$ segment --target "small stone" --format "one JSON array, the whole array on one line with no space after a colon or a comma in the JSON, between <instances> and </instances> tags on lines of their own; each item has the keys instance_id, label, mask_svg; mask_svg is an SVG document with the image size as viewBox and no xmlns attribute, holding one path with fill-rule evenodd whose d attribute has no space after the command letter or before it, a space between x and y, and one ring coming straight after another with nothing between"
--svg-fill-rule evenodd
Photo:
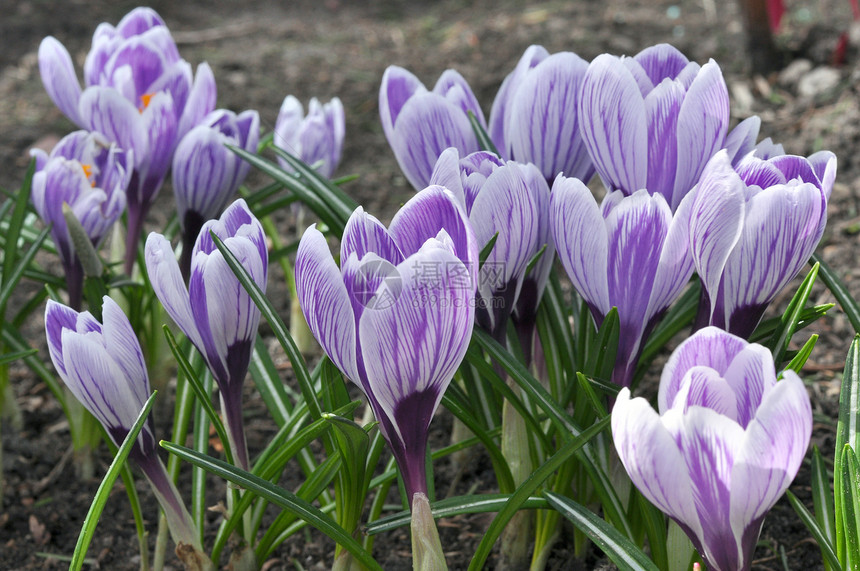
<instances>
[{"instance_id":1,"label":"small stone","mask_svg":"<svg viewBox=\"0 0 860 571\"><path fill-rule=\"evenodd\" d=\"M839 82L841 77L839 71L833 68L825 66L821 66L812 70L801 78L797 85L798 93L801 97L812 98L829 90L836 86Z\"/></svg>"},{"instance_id":2,"label":"small stone","mask_svg":"<svg viewBox=\"0 0 860 571\"><path fill-rule=\"evenodd\" d=\"M802 78L805 75L811 71L813 66L812 62L806 59L795 59L785 69L780 72L778 80L780 84L787 87L791 87L797 84Z\"/></svg>"}]
</instances>

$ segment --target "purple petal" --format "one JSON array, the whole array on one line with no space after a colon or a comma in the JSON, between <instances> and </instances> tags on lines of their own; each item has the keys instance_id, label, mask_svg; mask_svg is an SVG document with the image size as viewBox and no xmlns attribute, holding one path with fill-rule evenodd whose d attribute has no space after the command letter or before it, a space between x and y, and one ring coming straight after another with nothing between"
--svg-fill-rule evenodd
<instances>
[{"instance_id":1,"label":"purple petal","mask_svg":"<svg viewBox=\"0 0 860 571\"><path fill-rule=\"evenodd\" d=\"M738 545L729 526L732 486L732 466L742 447L744 432L736 422L708 408L693 407L681 419L674 436L682 449L687 471L692 482L693 501L702 529L701 535L698 539L701 545L703 557L717 569L738 569ZM684 521L688 525L692 522Z\"/></svg>"},{"instance_id":2,"label":"purple petal","mask_svg":"<svg viewBox=\"0 0 860 571\"><path fill-rule=\"evenodd\" d=\"M47 36L40 44L38 56L40 73L44 87L55 104L71 121L81 127L86 126L78 110L78 103L81 97L81 87L72 62L71 57L65 47L55 37Z\"/></svg>"},{"instance_id":3,"label":"purple petal","mask_svg":"<svg viewBox=\"0 0 860 571\"><path fill-rule=\"evenodd\" d=\"M646 315L654 316L659 314L670 306L678 297L688 282L695 268L693 259L690 249L690 221L692 212L693 196L683 198L671 222L668 232L662 246L658 265Z\"/></svg>"},{"instance_id":4,"label":"purple petal","mask_svg":"<svg viewBox=\"0 0 860 571\"><path fill-rule=\"evenodd\" d=\"M409 99L416 95L427 91L423 83L414 75L406 69L396 66L390 66L385 70L381 83L379 97L379 104L380 114L383 130L389 143L393 146L394 134L394 129L399 116L402 109Z\"/></svg>"},{"instance_id":5,"label":"purple petal","mask_svg":"<svg viewBox=\"0 0 860 571\"><path fill-rule=\"evenodd\" d=\"M740 317L734 313L742 312L747 308L768 304L809 260L823 233L826 221L826 202L823 192L814 184L794 182L784 185L779 185L766 189L751 198L748 204L742 235L725 266L722 303L725 310L726 324Z\"/></svg>"},{"instance_id":6,"label":"purple petal","mask_svg":"<svg viewBox=\"0 0 860 571\"><path fill-rule=\"evenodd\" d=\"M754 343L748 345L735 355L729 366L722 375L735 393L738 413L736 419L742 428L746 428L760 406L762 397L776 382L776 374L772 354L764 347Z\"/></svg>"},{"instance_id":7,"label":"purple petal","mask_svg":"<svg viewBox=\"0 0 860 571\"><path fill-rule=\"evenodd\" d=\"M746 186L756 186L762 189L779 184L783 184L787 181L786 177L780 168L770 160L763 160L753 155L749 155L739 161L735 169L738 175ZM806 160L799 157L794 157L801 160Z\"/></svg>"},{"instance_id":8,"label":"purple petal","mask_svg":"<svg viewBox=\"0 0 860 571\"><path fill-rule=\"evenodd\" d=\"M745 340L715 327L705 327L681 343L672 354L663 369L660 382L658 396L658 408L661 414L665 414L671 407L681 386L682 381L687 371L696 366L708 367L723 375L737 355L748 346Z\"/></svg>"},{"instance_id":9,"label":"purple petal","mask_svg":"<svg viewBox=\"0 0 860 571\"><path fill-rule=\"evenodd\" d=\"M352 306L340 272L332 257L324 236L312 225L305 232L300 242L296 257L295 275L297 295L305 317L312 332L328 356L345 375L355 382L361 384L356 358L356 325Z\"/></svg>"},{"instance_id":10,"label":"purple petal","mask_svg":"<svg viewBox=\"0 0 860 571\"><path fill-rule=\"evenodd\" d=\"M94 33L91 47L86 57L83 70L85 86L100 85L102 81L107 79L104 75L104 70L106 63L123 42L123 39L117 31L115 27L107 23L100 23L97 27Z\"/></svg>"},{"instance_id":11,"label":"purple petal","mask_svg":"<svg viewBox=\"0 0 860 571\"><path fill-rule=\"evenodd\" d=\"M448 69L439 78L433 89L433 93L441 95L447 100L459 107L466 116L471 111L476 117L482 126L486 129L486 122L483 113L477 100L466 80L456 70Z\"/></svg>"},{"instance_id":12,"label":"purple petal","mask_svg":"<svg viewBox=\"0 0 860 571\"><path fill-rule=\"evenodd\" d=\"M403 284L401 294L392 306L375 310L365 310L359 323L360 346L367 375L368 391L391 420L398 419L397 410L411 395L423 394L417 416L409 420L425 430L445 391L466 352L474 322L473 289L456 287L463 263L445 248L432 245L427 246L398 266ZM441 283L428 283L413 267L428 264L439 267ZM404 440L403 431L415 428L395 422L394 428L400 439Z\"/></svg>"},{"instance_id":13,"label":"purple petal","mask_svg":"<svg viewBox=\"0 0 860 571\"><path fill-rule=\"evenodd\" d=\"M512 150L512 155L517 161L535 163L547 180L552 180L560 173L587 181L594 173L591 160L582 141L576 107L588 63L575 54L568 52L562 52L547 57L524 77L510 104L506 135Z\"/></svg>"},{"instance_id":14,"label":"purple petal","mask_svg":"<svg viewBox=\"0 0 860 571\"><path fill-rule=\"evenodd\" d=\"M820 182L820 186L824 193L827 200L829 201L835 179L837 168L837 158L831 151L820 151L808 157L809 162Z\"/></svg>"},{"instance_id":15,"label":"purple petal","mask_svg":"<svg viewBox=\"0 0 860 571\"><path fill-rule=\"evenodd\" d=\"M94 86L86 89L81 95L79 109L81 119L88 129L102 133L111 141L116 142L123 150L132 150L134 154L135 166L140 166L149 155L149 139L146 127L137 108L117 91L111 88Z\"/></svg>"},{"instance_id":16,"label":"purple petal","mask_svg":"<svg viewBox=\"0 0 860 571\"><path fill-rule=\"evenodd\" d=\"M191 91L184 106L181 110L181 114L177 131L177 137L181 137L191 129L202 121L204 117L215 109L217 96L217 88L212 70L208 63L204 62L198 65Z\"/></svg>"},{"instance_id":17,"label":"purple petal","mask_svg":"<svg viewBox=\"0 0 860 571\"><path fill-rule=\"evenodd\" d=\"M145 244L145 262L150 281L154 291L168 314L195 346L201 346L201 341L190 305L189 296L174 253L168 241L162 235L155 233L150 233Z\"/></svg>"},{"instance_id":18,"label":"purple petal","mask_svg":"<svg viewBox=\"0 0 860 571\"><path fill-rule=\"evenodd\" d=\"M707 162L724 144L729 121L729 104L728 91L719 66L712 60L704 65L688 89L678 116L678 160L673 195L670 205L674 210L684 196L691 190L698 180Z\"/></svg>"},{"instance_id":19,"label":"purple petal","mask_svg":"<svg viewBox=\"0 0 860 571\"><path fill-rule=\"evenodd\" d=\"M219 215L235 190L230 184L237 166L238 157L224 146L227 139L219 132L205 125L201 125L191 130L178 145L172 161L172 179L179 220L184 222L186 210L191 210L199 214L203 220L208 220Z\"/></svg>"},{"instance_id":20,"label":"purple petal","mask_svg":"<svg viewBox=\"0 0 860 571\"><path fill-rule=\"evenodd\" d=\"M812 413L808 396L803 381L792 371L785 371L783 380L766 393L753 421L749 425L735 460L732 475L731 524L738 543L742 543L744 557L751 558L760 529L752 524L759 521L785 491L793 480L806 453L812 430ZM747 566L749 558L741 562Z\"/></svg>"},{"instance_id":21,"label":"purple petal","mask_svg":"<svg viewBox=\"0 0 860 571\"><path fill-rule=\"evenodd\" d=\"M471 208L466 206L466 200L461 172L459 151L455 148L451 147L442 152L435 165L430 178L430 185L437 185L445 187L455 195L467 211Z\"/></svg>"},{"instance_id":22,"label":"purple petal","mask_svg":"<svg viewBox=\"0 0 860 571\"><path fill-rule=\"evenodd\" d=\"M473 278L476 278L478 254L478 247L472 226L455 196L448 190L438 186L430 186L418 193L403 206L395 215L389 227L389 233L404 255L408 257L418 251L428 239L435 238L443 228L452 241L455 255L466 264ZM477 280L473 279L473 288Z\"/></svg>"},{"instance_id":23,"label":"purple petal","mask_svg":"<svg viewBox=\"0 0 860 571\"><path fill-rule=\"evenodd\" d=\"M536 44L528 47L514 69L504 80L493 102L490 114L488 133L497 149L504 157L511 158L509 145L506 133L506 126L510 116L509 105L521 82L529 70L535 67L549 55L546 49Z\"/></svg>"},{"instance_id":24,"label":"purple petal","mask_svg":"<svg viewBox=\"0 0 860 571\"><path fill-rule=\"evenodd\" d=\"M107 352L128 381L130 390L134 393L137 402L144 403L151 393L146 366L138 339L127 317L114 300L107 296L103 297L103 335L105 339L110 341L105 345Z\"/></svg>"},{"instance_id":25,"label":"purple petal","mask_svg":"<svg viewBox=\"0 0 860 571\"><path fill-rule=\"evenodd\" d=\"M587 187L580 180L573 178L566 178L560 175L556 180L552 188L550 204L550 226L560 259L575 288L593 309L604 315L611 309L609 295L607 261L608 257L608 240L606 226L597 204Z\"/></svg>"},{"instance_id":26,"label":"purple petal","mask_svg":"<svg viewBox=\"0 0 860 571\"><path fill-rule=\"evenodd\" d=\"M478 142L468 118L457 105L437 94L431 93L420 93L410 98L402 108L397 118L397 124L389 141L402 171L415 189L424 188L429 182L433 167L441 153L449 147L456 147L462 156L479 150Z\"/></svg>"},{"instance_id":27,"label":"purple petal","mask_svg":"<svg viewBox=\"0 0 860 571\"><path fill-rule=\"evenodd\" d=\"M127 38L141 34L154 27L161 26L165 26L164 22L154 9L146 7L137 7L124 16L117 26L117 30L123 37Z\"/></svg>"},{"instance_id":28,"label":"purple petal","mask_svg":"<svg viewBox=\"0 0 860 571\"><path fill-rule=\"evenodd\" d=\"M651 193L660 193L671 203L677 170L678 154L678 116L686 92L679 83L669 80L664 80L653 89L645 99L645 110L648 127L648 168L646 189Z\"/></svg>"},{"instance_id":29,"label":"purple petal","mask_svg":"<svg viewBox=\"0 0 860 571\"><path fill-rule=\"evenodd\" d=\"M359 261L370 253L374 254L396 266L403 261L404 257L394 240L382 223L373 216L366 213L360 205L350 217L346 225L341 242L340 257L343 262L354 254Z\"/></svg>"},{"instance_id":30,"label":"purple petal","mask_svg":"<svg viewBox=\"0 0 860 571\"><path fill-rule=\"evenodd\" d=\"M611 423L613 441L619 457L633 483L644 496L662 511L685 523L698 535L702 530L694 507L692 493L692 483L686 470L678 468L683 466L684 460L676 442L663 425L660 418L644 398L631 399L629 389L623 387L612 410Z\"/></svg>"},{"instance_id":31,"label":"purple petal","mask_svg":"<svg viewBox=\"0 0 860 571\"><path fill-rule=\"evenodd\" d=\"M634 58L639 64L648 76L651 81L655 86L661 83L665 78L674 79L687 67L690 62L679 50L673 46L668 44L658 44L644 49L637 54Z\"/></svg>"},{"instance_id":32,"label":"purple petal","mask_svg":"<svg viewBox=\"0 0 860 571\"><path fill-rule=\"evenodd\" d=\"M67 373L63 356L62 331L66 329L73 331L77 331L78 312L62 304L56 302L52 300L48 300L45 312L45 325L49 354L56 369L62 378L66 377Z\"/></svg>"},{"instance_id":33,"label":"purple petal","mask_svg":"<svg viewBox=\"0 0 860 571\"><path fill-rule=\"evenodd\" d=\"M613 190L620 189L629 194L645 187L647 182L647 146L648 134L644 102L635 79L627 67L615 57L604 54L594 59L589 66L584 79L579 104L580 128L581 134L596 169L608 187Z\"/></svg>"},{"instance_id":34,"label":"purple petal","mask_svg":"<svg viewBox=\"0 0 860 571\"><path fill-rule=\"evenodd\" d=\"M694 196L690 224L690 250L702 283L710 298L712 316L715 306L714 302L728 260L742 233L746 209L744 184L731 167L726 151L721 151L708 164Z\"/></svg>"},{"instance_id":35,"label":"purple petal","mask_svg":"<svg viewBox=\"0 0 860 571\"><path fill-rule=\"evenodd\" d=\"M167 64L161 53L155 45L139 37L134 37L123 43L111 57L105 67L115 72L124 68L128 69L131 74L130 79L133 85L133 93L135 97L140 97L150 92L150 86L166 72Z\"/></svg>"},{"instance_id":36,"label":"purple petal","mask_svg":"<svg viewBox=\"0 0 860 571\"><path fill-rule=\"evenodd\" d=\"M742 121L733 129L728 134L724 146L731 162L734 167L741 159L754 150L759 132L761 123L760 117L754 115Z\"/></svg>"},{"instance_id":37,"label":"purple petal","mask_svg":"<svg viewBox=\"0 0 860 571\"><path fill-rule=\"evenodd\" d=\"M150 99L149 105L140 115L148 134L149 146L149 154L141 165L142 178L147 181L142 190L141 202L145 204L150 202L155 197L166 174L177 143L177 125L175 113L171 96L166 92L159 92Z\"/></svg>"},{"instance_id":38,"label":"purple petal","mask_svg":"<svg viewBox=\"0 0 860 571\"><path fill-rule=\"evenodd\" d=\"M694 366L686 372L681 382L680 389L671 405L671 409L677 409L686 414L690 406L696 406L708 408L732 420L736 420L738 415L735 393L724 378L714 369L704 366Z\"/></svg>"}]
</instances>

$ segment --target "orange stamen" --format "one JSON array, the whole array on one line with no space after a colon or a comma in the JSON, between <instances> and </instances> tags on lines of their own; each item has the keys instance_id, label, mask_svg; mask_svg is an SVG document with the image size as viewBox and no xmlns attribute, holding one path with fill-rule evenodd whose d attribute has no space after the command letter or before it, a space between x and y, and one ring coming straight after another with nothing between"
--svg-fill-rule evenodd
<instances>
[{"instance_id":1,"label":"orange stamen","mask_svg":"<svg viewBox=\"0 0 860 571\"><path fill-rule=\"evenodd\" d=\"M93 169L92 165L86 164L82 164L82 169L87 179L89 180L92 187L95 187L95 182L92 177L93 177Z\"/></svg>"},{"instance_id":2,"label":"orange stamen","mask_svg":"<svg viewBox=\"0 0 860 571\"><path fill-rule=\"evenodd\" d=\"M142 104L139 110L141 113L147 108L150 103L151 99L154 97L155 93L147 93L140 96Z\"/></svg>"}]
</instances>

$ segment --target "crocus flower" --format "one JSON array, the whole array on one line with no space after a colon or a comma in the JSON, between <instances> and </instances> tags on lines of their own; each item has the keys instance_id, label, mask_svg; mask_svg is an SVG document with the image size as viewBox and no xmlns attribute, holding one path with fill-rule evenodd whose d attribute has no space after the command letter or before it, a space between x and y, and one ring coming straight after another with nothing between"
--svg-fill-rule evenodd
<instances>
[{"instance_id":1,"label":"crocus flower","mask_svg":"<svg viewBox=\"0 0 860 571\"><path fill-rule=\"evenodd\" d=\"M183 247L180 265L183 275L187 277L190 270L191 252L203 223L220 215L246 177L250 165L225 146L229 144L251 152L256 152L259 136L259 114L251 109L237 115L230 110L219 109L206 116L200 124L192 129L180 142L173 157L172 178L178 216L183 234Z\"/></svg>"},{"instance_id":2,"label":"crocus flower","mask_svg":"<svg viewBox=\"0 0 860 571\"><path fill-rule=\"evenodd\" d=\"M698 325L710 324L745 338L753 332L770 302L807 262L821 238L826 222L826 206L836 173L836 157L827 150L807 158L783 154L764 161L750 153L733 169L727 151L721 151L710 161L694 194L690 226L690 248L703 289Z\"/></svg>"},{"instance_id":3,"label":"crocus flower","mask_svg":"<svg viewBox=\"0 0 860 571\"><path fill-rule=\"evenodd\" d=\"M128 233L125 269L130 272L136 253L141 224L167 173L175 147L182 136L215 108L216 88L211 68L205 63L199 66L195 78L189 63L179 57L178 49L162 19L151 8L137 8L124 17L116 27L104 22L97 27L84 67L85 88L82 92L69 52L59 41L47 36L39 47L39 63L42 80L50 97L65 115L82 128L100 132L123 148L134 152L134 171L128 193Z\"/></svg>"},{"instance_id":4,"label":"crocus flower","mask_svg":"<svg viewBox=\"0 0 860 571\"><path fill-rule=\"evenodd\" d=\"M515 323L533 328L539 301L547 282L555 253L549 226L549 212L550 192L542 174L535 165L502 160L494 154L484 151L473 153L460 160L456 149L448 148L440 157L431 176L431 183L445 186L456 195L462 197L479 246L483 246L498 234L495 244L484 263L478 280L476 318L479 325L504 344L508 317L518 308L519 313L514 316ZM530 329L523 333L523 349L530 361L531 333ZM528 264L545 245L542 257L528 274Z\"/></svg>"},{"instance_id":5,"label":"crocus flower","mask_svg":"<svg viewBox=\"0 0 860 571\"><path fill-rule=\"evenodd\" d=\"M186 289L174 253L168 241L160 234L150 233L145 248L146 265L154 291L167 312L203 356L220 390L222 410L235 460L239 466L247 469L249 464L242 420L241 391L249 364L261 313L227 264L211 237L210 231L215 233L239 260L258 286L265 291L267 278L268 258L263 228L248 208L244 200L240 199L229 206L219 219L207 221L202 228L193 249L191 261L191 275Z\"/></svg>"},{"instance_id":6,"label":"crocus flower","mask_svg":"<svg viewBox=\"0 0 860 571\"><path fill-rule=\"evenodd\" d=\"M791 370L784 371L778 382L772 357L767 349L710 326L694 334L676 349L663 371L658 395L659 415L644 398L631 398L629 389L621 389L612 413L611 427L617 452L633 483L643 495L682 527L711 570L720 571L748 571L764 518L795 477L807 449L812 429L812 410L803 381Z\"/></svg>"},{"instance_id":7,"label":"crocus flower","mask_svg":"<svg viewBox=\"0 0 860 571\"><path fill-rule=\"evenodd\" d=\"M309 165L316 167L321 175L327 178L331 178L340 161L345 132L345 118L344 109L340 99L336 97L326 104L321 104L315 97L310 100L306 117L302 104L296 97L289 95L283 101L274 129L274 144L300 159ZM293 170L288 163L279 157L278 161L282 168L289 171Z\"/></svg>"},{"instance_id":8,"label":"crocus flower","mask_svg":"<svg viewBox=\"0 0 860 571\"><path fill-rule=\"evenodd\" d=\"M63 204L68 204L94 246L98 246L125 209L126 203L126 189L130 180L133 160L131 152L125 152L115 144L109 143L101 134L78 130L63 138L49 154L37 149L31 151L36 160L36 171L33 177L31 198L35 209L44 222L51 225L51 234L66 274L70 306L80 309L83 278L81 263L75 251L63 211Z\"/></svg>"},{"instance_id":9,"label":"crocus flower","mask_svg":"<svg viewBox=\"0 0 860 571\"><path fill-rule=\"evenodd\" d=\"M147 372L141 348L129 321L117 304L105 295L102 309L103 323L99 323L89 312L79 312L49 299L46 309L45 323L49 353L56 369L70 391L103 426L117 447L122 444L151 393ZM142 469L168 519L170 531L177 545L185 544L193 547L204 557L199 536L192 519L156 451L157 445L152 419L149 415L128 456Z\"/></svg>"},{"instance_id":10,"label":"crocus flower","mask_svg":"<svg viewBox=\"0 0 860 571\"><path fill-rule=\"evenodd\" d=\"M627 197L620 190L609 193L599 207L591 193L580 180L559 176L553 185L550 209L551 228L560 259L576 290L588 304L595 322L600 325L613 306L617 307L620 324L619 342L612 381L625 387L630 384L643 344L659 317L680 294L692 274L693 265L688 246L689 200L683 201L674 216L662 194L651 195L643 189Z\"/></svg>"},{"instance_id":11,"label":"crocus flower","mask_svg":"<svg viewBox=\"0 0 860 571\"><path fill-rule=\"evenodd\" d=\"M297 294L309 326L320 345L340 370L363 390L400 467L410 502L416 493L427 493L425 461L429 423L468 346L474 320L474 300L478 249L473 230L459 201L448 189L432 185L408 201L395 216L388 229L359 206L351 216L344 231L340 252L341 268L335 263L324 236L313 225L305 232L299 244L295 271Z\"/></svg>"},{"instance_id":12,"label":"crocus flower","mask_svg":"<svg viewBox=\"0 0 860 571\"><path fill-rule=\"evenodd\" d=\"M579 101L579 124L583 139L598 173L609 190L620 190L629 195L643 188L649 192L662 194L674 212L682 199L695 185L708 159L723 147L729 123L729 105L728 92L720 68L713 60L701 67L670 45L662 44L645 49L632 58L620 58L606 54L594 58L586 72Z\"/></svg>"},{"instance_id":13,"label":"crocus flower","mask_svg":"<svg viewBox=\"0 0 860 571\"><path fill-rule=\"evenodd\" d=\"M560 172L587 182L595 171L581 137L577 107L581 87L588 63L572 52L562 52L551 55L541 46L533 45L527 49L514 70L505 78L493 103L489 121L489 133L498 152L505 158L536 165L550 184Z\"/></svg>"},{"instance_id":14,"label":"crocus flower","mask_svg":"<svg viewBox=\"0 0 860 571\"><path fill-rule=\"evenodd\" d=\"M441 154L447 147L455 147L463 155L478 151L480 147L468 117L468 112L472 112L486 129L486 124L483 113L469 85L459 73L449 68L440 77L432 91L428 91L422 82L410 72L398 66L389 66L383 75L379 96L379 108L383 130L403 173L416 190L423 189L429 182L434 165Z\"/></svg>"}]
</instances>

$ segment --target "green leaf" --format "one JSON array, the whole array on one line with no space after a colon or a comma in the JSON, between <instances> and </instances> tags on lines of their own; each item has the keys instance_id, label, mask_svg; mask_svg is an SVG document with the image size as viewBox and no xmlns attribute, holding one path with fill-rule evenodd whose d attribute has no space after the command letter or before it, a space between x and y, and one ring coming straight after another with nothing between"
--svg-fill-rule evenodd
<instances>
[{"instance_id":1,"label":"green leaf","mask_svg":"<svg viewBox=\"0 0 860 571\"><path fill-rule=\"evenodd\" d=\"M841 504L843 508L842 521L844 529L845 551L845 557L841 558L848 568L853 568L860 564L860 481L858 477L860 473L860 467L853 449L849 444L843 448L841 462L843 487Z\"/></svg>"},{"instance_id":2,"label":"green leaf","mask_svg":"<svg viewBox=\"0 0 860 571\"><path fill-rule=\"evenodd\" d=\"M279 427L283 426L291 416L293 407L290 401L291 396L298 397L298 395L290 395L276 368L261 336L257 335L250 363L249 370L255 386L263 399L272 418Z\"/></svg>"},{"instance_id":3,"label":"green leaf","mask_svg":"<svg viewBox=\"0 0 860 571\"><path fill-rule=\"evenodd\" d=\"M606 417L608 414L604 405L600 398L597 395L589 379L581 373L577 372L576 374L578 383L581 390L587 398L592 407L599 418Z\"/></svg>"},{"instance_id":4,"label":"green leaf","mask_svg":"<svg viewBox=\"0 0 860 571\"><path fill-rule=\"evenodd\" d=\"M224 447L224 451L230 463L233 463L232 453L224 424L212 405L210 393L204 389L203 383L181 350L168 326L163 324L162 328L169 347L186 379L193 391L199 403L215 430Z\"/></svg>"},{"instance_id":5,"label":"green leaf","mask_svg":"<svg viewBox=\"0 0 860 571\"><path fill-rule=\"evenodd\" d=\"M811 354L819 336L817 334L813 334L799 351L794 356L785 368L794 371L799 374Z\"/></svg>"},{"instance_id":6,"label":"green leaf","mask_svg":"<svg viewBox=\"0 0 860 571\"><path fill-rule=\"evenodd\" d=\"M582 372L589 376L605 379L610 379L614 368L620 332L620 323L617 308L613 307L603 320L593 344L589 346L585 366Z\"/></svg>"},{"instance_id":7,"label":"green leaf","mask_svg":"<svg viewBox=\"0 0 860 571\"><path fill-rule=\"evenodd\" d=\"M18 261L18 263L9 268L9 272L4 272L2 279L2 288L0 288L0 316L5 316L5 309L10 297L33 260L35 256L39 251L41 245L49 233L49 228L46 228L40 232L35 241Z\"/></svg>"},{"instance_id":8,"label":"green leaf","mask_svg":"<svg viewBox=\"0 0 860 571\"><path fill-rule=\"evenodd\" d=\"M801 312L795 333L807 327L825 315L831 309L836 305L832 303L827 303L805 308ZM781 316L771 318L761 323L756 329L749 339L750 342L763 343L781 326ZM819 267L819 276L821 275L821 271Z\"/></svg>"},{"instance_id":9,"label":"green leaf","mask_svg":"<svg viewBox=\"0 0 860 571\"><path fill-rule=\"evenodd\" d=\"M837 300L857 333L860 333L860 305L853 297L845 284L821 258L818 254L813 254L812 261L818 264L819 268L818 272L822 280Z\"/></svg>"},{"instance_id":10,"label":"green leaf","mask_svg":"<svg viewBox=\"0 0 860 571\"><path fill-rule=\"evenodd\" d=\"M116 478L121 474L124 463L145 423L158 391L154 391L145 404L119 448L104 477L94 497L84 521L70 565L70 571L79 571L82 567L90 543L100 516L109 496Z\"/></svg>"},{"instance_id":11,"label":"green leaf","mask_svg":"<svg viewBox=\"0 0 860 571\"><path fill-rule=\"evenodd\" d=\"M27 212L31 194L32 179L35 173L36 163L35 159L31 159L20 189L15 196L14 207L6 230L3 234L5 241L4 258L2 264L2 289L9 289L9 277L12 272L12 268L18 257L19 246L18 242ZM0 307L6 304L0 302Z\"/></svg>"},{"instance_id":12,"label":"green leaf","mask_svg":"<svg viewBox=\"0 0 860 571\"><path fill-rule=\"evenodd\" d=\"M701 287L698 278L694 277L689 288L683 294L670 308L649 336L640 357L636 378L643 376L649 365L670 340L693 321L698 310Z\"/></svg>"},{"instance_id":13,"label":"green leaf","mask_svg":"<svg viewBox=\"0 0 860 571\"><path fill-rule=\"evenodd\" d=\"M216 476L223 478L250 492L258 495L286 510L293 513L344 547L359 561L370 569L382 571L381 567L362 547L354 538L327 515L304 499L261 478L224 462L170 442L161 441L161 446L170 452Z\"/></svg>"},{"instance_id":14,"label":"green leaf","mask_svg":"<svg viewBox=\"0 0 860 571\"><path fill-rule=\"evenodd\" d=\"M511 498L511 494L481 494L454 497L431 503L432 514L435 519L466 514L499 512ZM410 511L402 511L375 521L366 526L364 532L371 535L393 530L410 524ZM545 509L550 506L544 498L536 496L530 496L521 504L520 509Z\"/></svg>"},{"instance_id":15,"label":"green leaf","mask_svg":"<svg viewBox=\"0 0 860 571\"><path fill-rule=\"evenodd\" d=\"M550 504L581 531L618 566L621 571L659 571L658 567L643 553L641 549L616 529L583 506L564 496L551 492L545 492L545 496Z\"/></svg>"},{"instance_id":16,"label":"green leaf","mask_svg":"<svg viewBox=\"0 0 860 571\"><path fill-rule=\"evenodd\" d=\"M609 426L610 418L606 417L579 433L577 437L565 442L556 453L534 471L516 490L491 523L481 541L469 566L469 571L476 571L483 569L493 545L501 534L504 528L523 504L543 483L549 477L595 436Z\"/></svg>"},{"instance_id":17,"label":"green leaf","mask_svg":"<svg viewBox=\"0 0 860 571\"><path fill-rule=\"evenodd\" d=\"M289 358L303 397L313 418L320 418L322 411L316 393L314 385L303 358L284 323L265 295L236 257L216 234L210 231L211 236L216 246L224 257L226 262L268 322L281 345Z\"/></svg>"},{"instance_id":18,"label":"green leaf","mask_svg":"<svg viewBox=\"0 0 860 571\"><path fill-rule=\"evenodd\" d=\"M790 491L790 490L786 490L786 497L802 521L818 544L821 550L824 563L832 570L837 571L842 568L825 529L823 529L798 498Z\"/></svg>"},{"instance_id":19,"label":"green leaf","mask_svg":"<svg viewBox=\"0 0 860 571\"><path fill-rule=\"evenodd\" d=\"M827 471L818 447L813 444L813 450L811 466L811 484L813 500L813 505L815 512L815 519L822 532L828 547L836 558L835 551L833 546L836 540L834 502ZM824 552L823 542L819 540L825 559L829 558ZM834 567L830 566L830 571L839 571L838 565Z\"/></svg>"},{"instance_id":20,"label":"green leaf","mask_svg":"<svg viewBox=\"0 0 860 571\"><path fill-rule=\"evenodd\" d=\"M482 268L487 259L491 253L499 236L499 232L496 232L487 242L480 251L479 256L479 268Z\"/></svg>"},{"instance_id":21,"label":"green leaf","mask_svg":"<svg viewBox=\"0 0 860 571\"><path fill-rule=\"evenodd\" d=\"M858 446L858 429L860 429L860 335L855 335L854 339L849 348L845 363L839 400L839 410L836 434L834 465L834 500L836 531L836 548L839 559L844 561L846 548L844 531L843 500L845 493L842 480L844 472L842 464L843 450L847 445L854 449Z\"/></svg>"},{"instance_id":22,"label":"green leaf","mask_svg":"<svg viewBox=\"0 0 860 571\"><path fill-rule=\"evenodd\" d=\"M490 137L479 120L471 110L467 111L467 112L471 126L478 140L479 147L483 150L488 151L498 156L500 156L498 151L495 146Z\"/></svg>"},{"instance_id":23,"label":"green leaf","mask_svg":"<svg viewBox=\"0 0 860 571\"><path fill-rule=\"evenodd\" d=\"M772 350L776 367L780 366L791 339L797 327L801 313L810 295L818 273L819 265L815 264L801 284L787 307L780 320L780 325L772 336L770 342L766 344Z\"/></svg>"},{"instance_id":24,"label":"green leaf","mask_svg":"<svg viewBox=\"0 0 860 571\"><path fill-rule=\"evenodd\" d=\"M19 359L34 355L39 352L35 349L28 349L30 350L19 351L0 355L0 366L6 365Z\"/></svg>"}]
</instances>

